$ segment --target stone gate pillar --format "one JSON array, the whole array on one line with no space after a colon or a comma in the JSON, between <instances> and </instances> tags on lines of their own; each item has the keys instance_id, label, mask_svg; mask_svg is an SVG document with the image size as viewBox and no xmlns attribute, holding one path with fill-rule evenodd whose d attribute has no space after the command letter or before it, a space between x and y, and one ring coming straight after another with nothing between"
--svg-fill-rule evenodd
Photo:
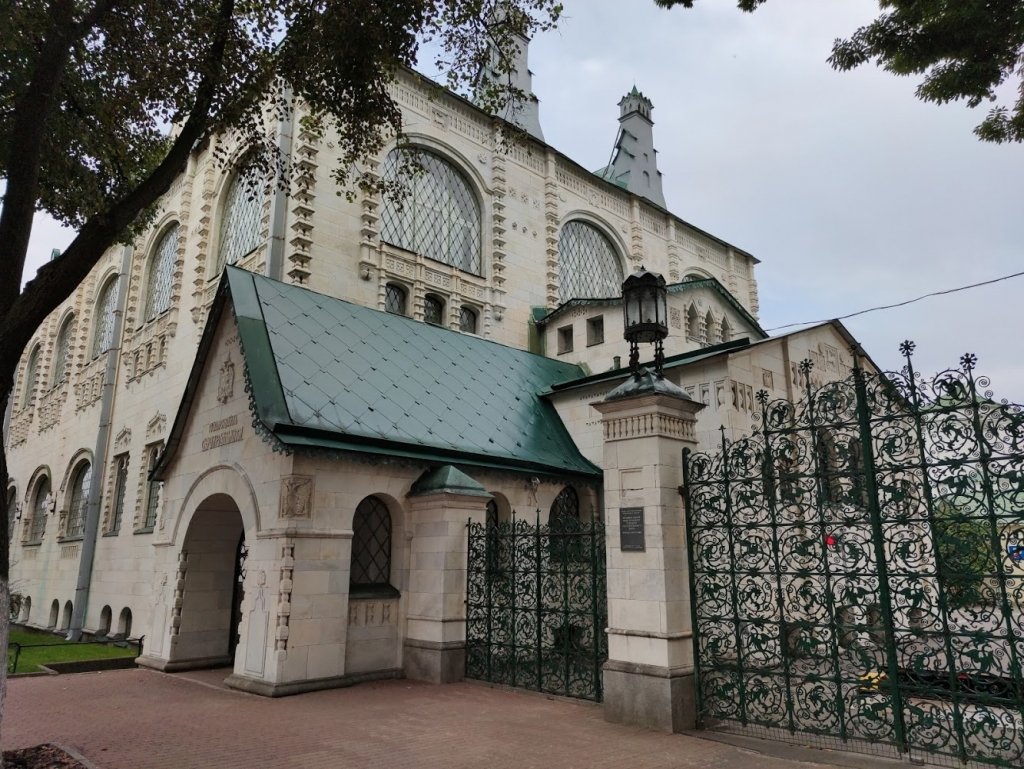
<instances>
[{"instance_id":1,"label":"stone gate pillar","mask_svg":"<svg viewBox=\"0 0 1024 769\"><path fill-rule=\"evenodd\" d=\"M703 407L670 382L645 371L637 378L631 378L593 406L601 413L604 430L604 466L608 604L609 658L603 670L605 719L667 731L679 731L694 727L695 703L691 613L683 507L679 487L682 482L681 452L684 447L695 447L695 414Z\"/></svg>"},{"instance_id":2,"label":"stone gate pillar","mask_svg":"<svg viewBox=\"0 0 1024 769\"><path fill-rule=\"evenodd\" d=\"M447 683L462 680L465 672L467 543L466 520L484 521L487 501L492 498L480 484L451 465L428 471L414 484L409 496L410 518L412 535L407 611L407 634L404 645L404 668L406 677L436 683Z\"/></svg>"}]
</instances>

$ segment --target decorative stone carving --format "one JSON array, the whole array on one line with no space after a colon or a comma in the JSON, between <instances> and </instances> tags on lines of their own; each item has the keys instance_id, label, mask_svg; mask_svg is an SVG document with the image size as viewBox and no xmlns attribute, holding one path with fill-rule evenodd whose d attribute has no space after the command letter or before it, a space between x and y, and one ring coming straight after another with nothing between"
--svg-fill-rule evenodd
<instances>
[{"instance_id":1,"label":"decorative stone carving","mask_svg":"<svg viewBox=\"0 0 1024 769\"><path fill-rule=\"evenodd\" d=\"M132 433L131 428L126 426L119 431L115 437L114 446L115 451L121 452L127 450L130 445Z\"/></svg>"},{"instance_id":2,"label":"decorative stone carving","mask_svg":"<svg viewBox=\"0 0 1024 769\"><path fill-rule=\"evenodd\" d=\"M151 439L157 437L162 436L164 432L166 424L166 416L159 412L147 423L146 432L147 439Z\"/></svg>"},{"instance_id":3,"label":"decorative stone carving","mask_svg":"<svg viewBox=\"0 0 1024 769\"><path fill-rule=\"evenodd\" d=\"M234 397L235 381L235 366L229 353L220 370L220 375L217 398L220 403L225 404Z\"/></svg>"},{"instance_id":4,"label":"decorative stone carving","mask_svg":"<svg viewBox=\"0 0 1024 769\"><path fill-rule=\"evenodd\" d=\"M279 659L286 659L290 630L289 626L290 622L291 599L293 587L294 555L295 544L293 540L286 540L281 551L281 564L275 638L275 651Z\"/></svg>"},{"instance_id":5,"label":"decorative stone carving","mask_svg":"<svg viewBox=\"0 0 1024 769\"><path fill-rule=\"evenodd\" d=\"M284 519L312 519L314 485L314 478L310 476L293 475L282 479L279 512L279 518Z\"/></svg>"}]
</instances>

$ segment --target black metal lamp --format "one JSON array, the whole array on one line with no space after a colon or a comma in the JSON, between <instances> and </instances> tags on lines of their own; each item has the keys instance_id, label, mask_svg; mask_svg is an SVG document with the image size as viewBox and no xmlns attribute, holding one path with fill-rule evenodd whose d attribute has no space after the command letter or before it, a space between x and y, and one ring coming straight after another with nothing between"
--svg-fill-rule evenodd
<instances>
[{"instance_id":1,"label":"black metal lamp","mask_svg":"<svg viewBox=\"0 0 1024 769\"><path fill-rule=\"evenodd\" d=\"M661 274L649 272L643 266L639 271L627 277L622 286L624 321L624 336L630 345L630 369L635 378L639 375L639 343L655 343L655 374L661 378L664 358L663 341L668 336L667 305L667 295L666 282Z\"/></svg>"}]
</instances>

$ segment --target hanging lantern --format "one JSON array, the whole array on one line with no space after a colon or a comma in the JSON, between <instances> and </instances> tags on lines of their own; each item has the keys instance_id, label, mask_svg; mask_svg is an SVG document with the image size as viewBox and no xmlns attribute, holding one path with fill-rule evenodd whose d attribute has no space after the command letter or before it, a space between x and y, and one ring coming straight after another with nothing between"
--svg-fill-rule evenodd
<instances>
[{"instance_id":1,"label":"hanging lantern","mask_svg":"<svg viewBox=\"0 0 1024 769\"><path fill-rule=\"evenodd\" d=\"M630 367L633 374L638 375L640 343L655 343L655 373L661 377L663 360L663 340L668 336L667 303L667 292L665 279L660 274L649 272L642 267L639 271L627 277L622 286L624 321L624 337L630 345Z\"/></svg>"}]
</instances>

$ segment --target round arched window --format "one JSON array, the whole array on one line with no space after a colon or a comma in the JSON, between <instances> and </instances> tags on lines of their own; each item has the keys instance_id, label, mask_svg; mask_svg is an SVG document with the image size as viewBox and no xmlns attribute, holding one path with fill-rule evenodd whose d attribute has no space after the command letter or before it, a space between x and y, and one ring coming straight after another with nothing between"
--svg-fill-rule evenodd
<instances>
[{"instance_id":1,"label":"round arched window","mask_svg":"<svg viewBox=\"0 0 1024 769\"><path fill-rule=\"evenodd\" d=\"M72 482L70 498L68 504L68 512L66 536L71 537L83 536L89 490L91 485L92 471L90 463L84 461L75 471Z\"/></svg>"},{"instance_id":2,"label":"round arched window","mask_svg":"<svg viewBox=\"0 0 1024 769\"><path fill-rule=\"evenodd\" d=\"M265 195L264 184L254 173L236 174L232 181L225 199L221 217L218 259L218 273L227 265L233 265L260 245L260 223Z\"/></svg>"},{"instance_id":3,"label":"round arched window","mask_svg":"<svg viewBox=\"0 0 1024 769\"><path fill-rule=\"evenodd\" d=\"M56 385L65 381L68 373L72 334L74 329L74 316L69 316L61 327L56 342L54 355L52 384Z\"/></svg>"},{"instance_id":4,"label":"round arched window","mask_svg":"<svg viewBox=\"0 0 1024 769\"><path fill-rule=\"evenodd\" d=\"M559 301L564 302L574 298L607 298L620 296L622 292L623 272L619 257L610 240L598 229L587 222L572 220L563 225L559 238Z\"/></svg>"},{"instance_id":5,"label":"round arched window","mask_svg":"<svg viewBox=\"0 0 1024 769\"><path fill-rule=\"evenodd\" d=\"M154 253L147 274L146 297L144 320L149 321L169 309L171 300L172 284L179 237L179 226L176 224L169 228L160 240Z\"/></svg>"},{"instance_id":6,"label":"round arched window","mask_svg":"<svg viewBox=\"0 0 1024 769\"><path fill-rule=\"evenodd\" d=\"M476 196L466 178L451 164L435 154L420 150L396 150L389 152L382 169L382 181L390 187L385 194L381 214L381 240L402 249L414 252L473 274L481 274L481 212Z\"/></svg>"}]
</instances>

